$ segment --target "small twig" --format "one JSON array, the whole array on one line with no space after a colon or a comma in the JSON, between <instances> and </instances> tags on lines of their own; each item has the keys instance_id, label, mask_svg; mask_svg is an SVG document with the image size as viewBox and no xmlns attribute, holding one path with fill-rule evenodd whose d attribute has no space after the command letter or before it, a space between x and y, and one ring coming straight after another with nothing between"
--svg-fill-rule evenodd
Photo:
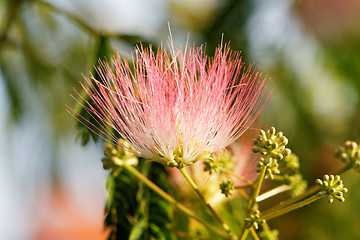
<instances>
[{"instance_id":1,"label":"small twig","mask_svg":"<svg viewBox=\"0 0 360 240\"><path fill-rule=\"evenodd\" d=\"M259 194L262 183L266 173L267 167L268 166L263 166L261 169L260 173L259 173L258 177L255 182L254 189L252 192L251 197L248 208L249 212L252 212L254 209L254 205L255 207L256 200Z\"/></svg>"},{"instance_id":2,"label":"small twig","mask_svg":"<svg viewBox=\"0 0 360 240\"><path fill-rule=\"evenodd\" d=\"M237 189L237 190L242 197L247 201L249 201L250 200L250 196L242 189Z\"/></svg>"},{"instance_id":3,"label":"small twig","mask_svg":"<svg viewBox=\"0 0 360 240\"><path fill-rule=\"evenodd\" d=\"M210 211L217 220L221 225L225 231L227 231L230 236L234 236L234 235L227 224L225 222L219 214L209 203L204 196L200 191L196 184L191 178L190 176L185 169L186 168L178 168L190 185L197 194L204 204Z\"/></svg>"},{"instance_id":4,"label":"small twig","mask_svg":"<svg viewBox=\"0 0 360 240\"><path fill-rule=\"evenodd\" d=\"M248 185L252 185L253 183L247 179L239 175L228 169L222 167L221 166L220 171L235 177L241 181L247 184Z\"/></svg>"},{"instance_id":5,"label":"small twig","mask_svg":"<svg viewBox=\"0 0 360 240\"><path fill-rule=\"evenodd\" d=\"M248 227L247 229L245 225L245 228L241 236L240 240L245 240L247 238L249 231Z\"/></svg>"},{"instance_id":6,"label":"small twig","mask_svg":"<svg viewBox=\"0 0 360 240\"><path fill-rule=\"evenodd\" d=\"M313 195L313 196L302 201L286 207L284 208L282 208L273 212L270 212L266 214L263 214L262 217L265 220L269 220L276 217L280 216L289 212L295 210L311 203L322 198L317 194Z\"/></svg>"},{"instance_id":7,"label":"small twig","mask_svg":"<svg viewBox=\"0 0 360 240\"><path fill-rule=\"evenodd\" d=\"M280 193L291 190L291 187L287 185L281 185L277 187L260 195L256 198L256 201L259 202L271 197L272 197Z\"/></svg>"},{"instance_id":8,"label":"small twig","mask_svg":"<svg viewBox=\"0 0 360 240\"><path fill-rule=\"evenodd\" d=\"M260 240L260 239L255 230L252 226L250 229L251 234L255 240Z\"/></svg>"},{"instance_id":9,"label":"small twig","mask_svg":"<svg viewBox=\"0 0 360 240\"><path fill-rule=\"evenodd\" d=\"M83 29L91 34L95 35L99 35L99 34L92 26L88 25L85 21L75 14L69 12L55 7L51 4L45 1L41 0L36 0L34 2L46 7L57 13L65 16L75 23Z\"/></svg>"},{"instance_id":10,"label":"small twig","mask_svg":"<svg viewBox=\"0 0 360 240\"><path fill-rule=\"evenodd\" d=\"M57 13L67 17L69 19L81 28L87 32L92 35L98 36L102 36L108 38L112 38L123 39L125 35L120 33L108 32L103 32L99 30L85 22L82 18L77 15L65 10L58 8L47 2L42 0L36 0L32 2L35 2L46 7Z\"/></svg>"}]
</instances>

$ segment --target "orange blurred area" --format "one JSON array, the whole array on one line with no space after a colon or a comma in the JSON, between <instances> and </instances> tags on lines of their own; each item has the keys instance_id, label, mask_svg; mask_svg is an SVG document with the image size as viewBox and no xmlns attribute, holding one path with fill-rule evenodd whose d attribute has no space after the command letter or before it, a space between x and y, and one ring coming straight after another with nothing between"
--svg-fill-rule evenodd
<instances>
[{"instance_id":1,"label":"orange blurred area","mask_svg":"<svg viewBox=\"0 0 360 240\"><path fill-rule=\"evenodd\" d=\"M45 214L40 216L38 228L35 230L34 239L41 240L95 240L106 239L108 232L104 231L103 220L103 215L101 215L101 211L88 211L83 209L74 202L70 197L69 193L63 188L59 186L54 186L50 195L48 208Z\"/></svg>"}]
</instances>

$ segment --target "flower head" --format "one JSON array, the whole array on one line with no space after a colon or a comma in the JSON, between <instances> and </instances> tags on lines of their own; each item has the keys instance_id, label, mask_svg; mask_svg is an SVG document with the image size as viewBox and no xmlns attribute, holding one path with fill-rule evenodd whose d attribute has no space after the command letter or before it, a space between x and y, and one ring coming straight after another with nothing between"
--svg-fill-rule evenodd
<instances>
[{"instance_id":1,"label":"flower head","mask_svg":"<svg viewBox=\"0 0 360 240\"><path fill-rule=\"evenodd\" d=\"M87 120L70 109L73 115L90 129L94 129L113 141L117 143L116 134L127 141L131 147L126 149L139 156L177 167L190 164L207 157L212 153L227 146L238 138L252 123L259 114L267 99L263 99L266 82L261 80L262 73L256 68L251 72L251 65L245 70L239 53L231 51L228 45L221 45L216 49L214 57L210 58L205 55L203 46L196 48L187 44L185 50L175 50L171 43L169 52L161 45L156 53L150 48L136 47L132 64L118 56L113 58L111 64L102 61L97 69L100 79L86 78L86 84L81 84L92 103L84 98L77 100L82 106L97 122L102 127L98 128Z\"/></svg>"}]
</instances>

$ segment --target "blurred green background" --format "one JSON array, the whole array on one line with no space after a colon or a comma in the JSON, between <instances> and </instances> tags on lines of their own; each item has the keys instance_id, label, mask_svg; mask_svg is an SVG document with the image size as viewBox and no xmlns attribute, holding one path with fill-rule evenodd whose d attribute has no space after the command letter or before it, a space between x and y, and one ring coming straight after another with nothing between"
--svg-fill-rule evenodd
<instances>
[{"instance_id":1,"label":"blurred green background","mask_svg":"<svg viewBox=\"0 0 360 240\"><path fill-rule=\"evenodd\" d=\"M102 232L102 213L105 196L104 184L106 173L101 167L101 143L91 143L84 148L74 141L76 135L75 120L65 112L65 103L74 107L74 102L68 94L82 79L81 74L87 75L100 58L119 52L122 57L130 57L134 45L140 42L157 45L168 40L169 31L167 26L168 22L176 44L184 44L189 32L191 42L195 41L197 45L207 43L207 51L210 56L220 41L223 32L225 42L230 41L233 50L241 51L246 64L254 62L262 67L269 78L269 86L273 91L271 101L253 127L257 128L274 126L288 137L290 148L300 157L304 176L310 185L324 174L336 171L342 164L333 157L333 149L347 140L359 141L360 127L360 1L356 0L198 0L119 0L65 0L40 1L36 0L0 0L0 159L1 163L0 174L0 239L98 239L105 236ZM280 231L279 239L360 239L360 204L360 175L354 172L347 172L342 179L350 191L346 195L346 203L329 204L324 200L268 223Z\"/></svg>"}]
</instances>

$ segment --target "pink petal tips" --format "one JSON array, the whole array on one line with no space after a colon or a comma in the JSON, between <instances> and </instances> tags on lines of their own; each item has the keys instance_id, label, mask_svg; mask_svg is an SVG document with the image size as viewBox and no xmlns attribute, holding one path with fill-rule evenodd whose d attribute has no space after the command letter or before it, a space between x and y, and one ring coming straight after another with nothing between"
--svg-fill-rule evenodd
<instances>
[{"instance_id":1,"label":"pink petal tips","mask_svg":"<svg viewBox=\"0 0 360 240\"><path fill-rule=\"evenodd\" d=\"M269 97L264 97L266 81L261 80L262 74L257 67L252 71L250 66L245 70L239 52L232 52L228 45L221 45L216 49L214 57L210 58L205 55L203 46L197 48L187 45L185 50L176 50L171 43L169 53L162 45L156 53L150 48L145 49L141 46L135 50L136 54L131 64L117 56L112 59L111 65L107 62L101 62L97 70L100 79L86 78L86 84L81 84L89 98L83 97L77 92L80 98L77 100L82 106L101 127L97 127L69 107L68 111L91 130L95 130L107 138L139 156L157 161L167 165L177 167L191 164L200 159L207 157L212 153L227 146L237 139L252 124L263 108ZM120 136L129 143L130 148L118 142L116 136Z\"/></svg>"}]
</instances>

